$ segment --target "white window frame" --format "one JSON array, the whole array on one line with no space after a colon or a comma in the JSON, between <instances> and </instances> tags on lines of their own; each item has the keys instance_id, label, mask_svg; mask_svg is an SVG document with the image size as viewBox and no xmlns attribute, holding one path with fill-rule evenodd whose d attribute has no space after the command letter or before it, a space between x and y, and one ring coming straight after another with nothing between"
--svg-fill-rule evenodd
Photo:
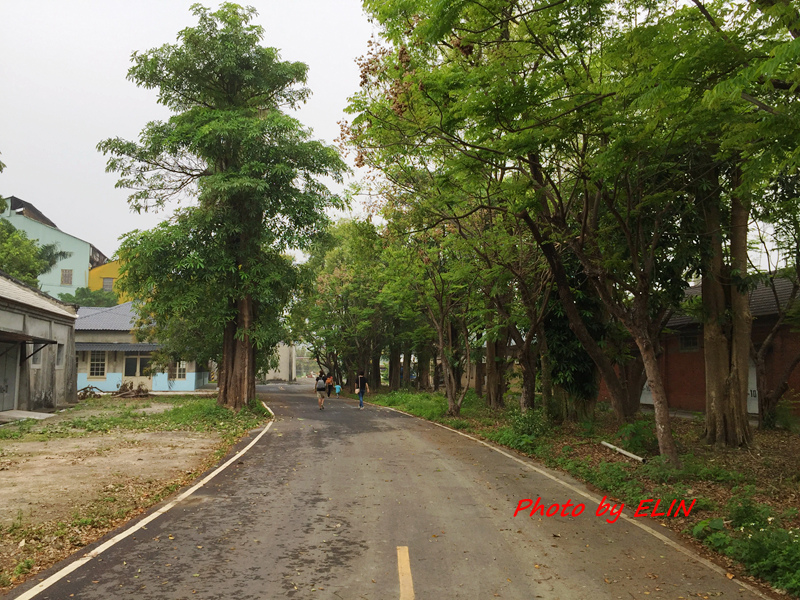
<instances>
[{"instance_id":1,"label":"white window frame","mask_svg":"<svg viewBox=\"0 0 800 600\"><path fill-rule=\"evenodd\" d=\"M179 361L175 362L171 362L168 369L168 379L173 380L185 380L187 368L186 361Z\"/></svg>"},{"instance_id":2,"label":"white window frame","mask_svg":"<svg viewBox=\"0 0 800 600\"><path fill-rule=\"evenodd\" d=\"M105 379L107 375L107 351L102 351L92 350L89 355L88 376L89 379ZM102 374L98 375L96 374L92 374L93 369L93 365L98 365L100 364L99 360L94 360L98 355L102 355Z\"/></svg>"}]
</instances>

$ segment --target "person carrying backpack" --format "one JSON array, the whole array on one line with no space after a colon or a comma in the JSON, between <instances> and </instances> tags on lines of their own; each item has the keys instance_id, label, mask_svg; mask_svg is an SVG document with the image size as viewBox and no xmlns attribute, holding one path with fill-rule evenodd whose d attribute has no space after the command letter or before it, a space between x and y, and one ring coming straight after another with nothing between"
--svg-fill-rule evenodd
<instances>
[{"instance_id":1,"label":"person carrying backpack","mask_svg":"<svg viewBox=\"0 0 800 600\"><path fill-rule=\"evenodd\" d=\"M369 388L363 369L358 374L356 386L356 392L359 398L359 409L362 410L364 409L364 397L365 393L369 392Z\"/></svg>"},{"instance_id":2,"label":"person carrying backpack","mask_svg":"<svg viewBox=\"0 0 800 600\"><path fill-rule=\"evenodd\" d=\"M326 377L322 369L316 379L315 387L317 395L319 407L319 411L324 409L324 405L326 386Z\"/></svg>"}]
</instances>

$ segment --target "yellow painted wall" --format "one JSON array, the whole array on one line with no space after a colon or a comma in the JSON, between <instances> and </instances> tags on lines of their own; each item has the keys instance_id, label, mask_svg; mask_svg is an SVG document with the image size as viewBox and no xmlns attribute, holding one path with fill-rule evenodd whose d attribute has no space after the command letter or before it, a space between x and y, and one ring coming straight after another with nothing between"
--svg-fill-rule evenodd
<instances>
[{"instance_id":1,"label":"yellow painted wall","mask_svg":"<svg viewBox=\"0 0 800 600\"><path fill-rule=\"evenodd\" d=\"M91 269L89 272L89 280L88 285L89 289L94 291L103 289L103 278L113 278L116 282L119 277L119 272L120 266L119 261L110 261L105 264ZM120 302L126 302L132 299L120 294L119 299Z\"/></svg>"}]
</instances>

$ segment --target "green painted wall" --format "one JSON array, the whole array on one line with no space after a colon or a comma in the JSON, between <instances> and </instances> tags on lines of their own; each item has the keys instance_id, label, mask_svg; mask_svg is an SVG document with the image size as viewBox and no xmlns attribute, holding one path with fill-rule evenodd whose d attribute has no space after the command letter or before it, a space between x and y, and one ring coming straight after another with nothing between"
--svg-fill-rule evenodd
<instances>
[{"instance_id":1,"label":"green painted wall","mask_svg":"<svg viewBox=\"0 0 800 600\"><path fill-rule=\"evenodd\" d=\"M57 299L59 293L67 293L74 294L77 287L88 287L91 248L90 244L71 235L24 216L12 212L9 205L1 216L11 222L14 227L26 233L29 238L37 240L40 245L52 243L58 243L60 250L73 253L70 257L59 262L50 272L39 277L41 290ZM72 285L61 285L61 279L62 269L72 269Z\"/></svg>"}]
</instances>

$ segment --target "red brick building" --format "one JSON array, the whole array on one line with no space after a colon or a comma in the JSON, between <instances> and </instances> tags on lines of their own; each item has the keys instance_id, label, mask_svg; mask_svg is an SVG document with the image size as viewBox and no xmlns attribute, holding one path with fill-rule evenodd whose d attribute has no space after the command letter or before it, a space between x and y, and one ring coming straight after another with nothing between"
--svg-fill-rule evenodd
<instances>
[{"instance_id":1,"label":"red brick building","mask_svg":"<svg viewBox=\"0 0 800 600\"><path fill-rule=\"evenodd\" d=\"M704 360L702 326L694 317L679 314L669 321L666 332L661 337L662 352L659 357L659 364L663 375L669 407L675 409L703 412L705 408L705 365ZM800 353L800 332L794 331L789 325L783 324L776 334L772 348L766 359L766 372L769 389L773 388L786 369ZM751 293L750 304L753 320L752 338L757 351L778 319L775 295L770 287L761 285ZM748 413L758 414L758 399L755 364L751 360L748 405ZM775 281L778 302L785 307L792 290L792 282L783 279ZM800 389L800 366L793 370L789 379L789 388L784 397L796 395ZM643 404L653 404L649 389L646 385L641 398ZM687 296L700 296L701 285L687 289ZM607 394L605 387L601 382L600 398L606 400Z\"/></svg>"}]
</instances>

